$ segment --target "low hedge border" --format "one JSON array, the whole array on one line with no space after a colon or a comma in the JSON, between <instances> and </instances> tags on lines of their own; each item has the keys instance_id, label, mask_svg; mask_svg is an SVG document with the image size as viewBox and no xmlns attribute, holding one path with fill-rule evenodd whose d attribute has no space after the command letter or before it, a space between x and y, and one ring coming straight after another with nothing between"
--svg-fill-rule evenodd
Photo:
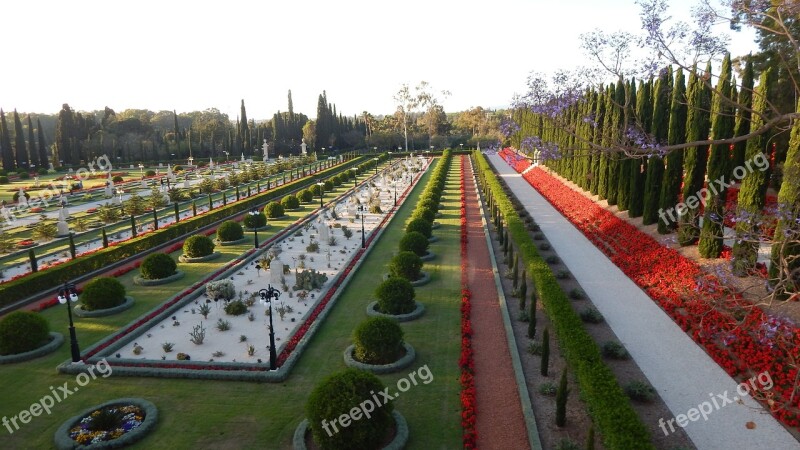
<instances>
[{"instance_id":1,"label":"low hedge border","mask_svg":"<svg viewBox=\"0 0 800 450\"><path fill-rule=\"evenodd\" d=\"M133 277L133 284L140 286L156 286L170 283L177 280L181 279L185 276L185 272L176 269L176 273L170 276L164 278L158 279L145 279L138 275Z\"/></svg>"},{"instance_id":2,"label":"low hedge border","mask_svg":"<svg viewBox=\"0 0 800 450\"><path fill-rule=\"evenodd\" d=\"M0 355L0 365L27 361L47 355L57 350L64 342L64 337L61 333L55 332L50 332L49 335L50 339L48 343L42 346L27 352L20 353L9 355Z\"/></svg>"},{"instance_id":3,"label":"low hedge border","mask_svg":"<svg viewBox=\"0 0 800 450\"><path fill-rule=\"evenodd\" d=\"M426 251L428 252L423 256L419 258L424 262L428 262L431 261L435 259L437 255L434 253L430 251Z\"/></svg>"},{"instance_id":4,"label":"low hedge border","mask_svg":"<svg viewBox=\"0 0 800 450\"><path fill-rule=\"evenodd\" d=\"M367 315L371 317L386 317L401 322L405 322L414 320L422 316L426 309L422 303L415 301L415 309L409 313L396 315L383 313L377 310L378 302L374 301L367 306L366 311Z\"/></svg>"},{"instance_id":5,"label":"low hedge border","mask_svg":"<svg viewBox=\"0 0 800 450\"><path fill-rule=\"evenodd\" d=\"M95 310L90 311L84 310L82 304L78 304L73 308L73 312L76 316L84 318L96 318L110 316L122 312L131 308L134 306L135 302L134 298L130 296L126 296L123 303L115 307Z\"/></svg>"},{"instance_id":6,"label":"low hedge border","mask_svg":"<svg viewBox=\"0 0 800 450\"><path fill-rule=\"evenodd\" d=\"M119 448L131 445L139 441L152 431L158 420L158 410L152 402L139 398L119 398L86 409L64 422L57 430L54 435L54 444L58 450L70 450L78 448L90 450L99 449L110 449ZM106 441L88 445L80 445L69 436L69 430L78 424L80 420L92 412L98 409L117 405L134 405L144 410L145 414L145 419L139 427L124 434L118 438L110 441Z\"/></svg>"},{"instance_id":7,"label":"low hedge border","mask_svg":"<svg viewBox=\"0 0 800 450\"><path fill-rule=\"evenodd\" d=\"M200 257L189 257L183 254L178 257L179 261L183 263L196 263L209 261L217 259L222 256L220 252L214 252L212 254Z\"/></svg>"},{"instance_id":8,"label":"low hedge border","mask_svg":"<svg viewBox=\"0 0 800 450\"><path fill-rule=\"evenodd\" d=\"M218 239L214 239L214 243L217 245L224 246L229 246L238 245L247 242L250 238L246 236L234 241L221 241Z\"/></svg>"},{"instance_id":9,"label":"low hedge border","mask_svg":"<svg viewBox=\"0 0 800 450\"><path fill-rule=\"evenodd\" d=\"M589 412L602 437L604 446L609 449L631 449L654 450L649 433L631 405L629 399L619 385L612 371L602 359L599 348L585 329L581 320L574 310L567 296L560 287L549 265L542 259L534 243L487 160L480 152L473 152L473 159L477 162L479 179L489 205L501 212L512 240L517 244L518 251L529 275L533 280L533 285L553 325L565 358L580 387L581 397L587 404Z\"/></svg>"},{"instance_id":10,"label":"low hedge border","mask_svg":"<svg viewBox=\"0 0 800 450\"><path fill-rule=\"evenodd\" d=\"M396 429L396 433L394 439L380 450L401 450L405 448L408 442L410 435L408 425L406 420L398 410L394 408L392 415L395 421ZM309 425L308 419L304 419L298 426L295 431L293 438L293 450L308 450L305 440Z\"/></svg>"},{"instance_id":11,"label":"low hedge border","mask_svg":"<svg viewBox=\"0 0 800 450\"><path fill-rule=\"evenodd\" d=\"M355 349L355 345L349 345L343 353L344 361L347 366L371 372L378 375L393 373L397 372L406 368L412 364L416 357L415 349L408 342L403 342L403 346L406 351L405 355L393 363L379 365L363 363L356 360L353 355Z\"/></svg>"}]
</instances>

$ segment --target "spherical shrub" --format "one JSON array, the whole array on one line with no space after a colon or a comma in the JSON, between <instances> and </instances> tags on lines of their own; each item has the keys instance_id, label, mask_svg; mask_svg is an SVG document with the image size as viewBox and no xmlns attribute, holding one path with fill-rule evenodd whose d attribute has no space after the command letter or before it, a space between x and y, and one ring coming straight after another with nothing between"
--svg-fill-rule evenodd
<instances>
[{"instance_id":1,"label":"spherical shrub","mask_svg":"<svg viewBox=\"0 0 800 450\"><path fill-rule=\"evenodd\" d=\"M313 193L310 189L306 189L299 193L300 197L300 200L304 203L310 203L313 199Z\"/></svg>"},{"instance_id":2,"label":"spherical shrub","mask_svg":"<svg viewBox=\"0 0 800 450\"><path fill-rule=\"evenodd\" d=\"M225 221L218 227L217 232L217 237L220 241L225 242L232 242L237 241L243 238L244 234L242 226L238 222L234 221Z\"/></svg>"},{"instance_id":3,"label":"spherical shrub","mask_svg":"<svg viewBox=\"0 0 800 450\"><path fill-rule=\"evenodd\" d=\"M361 362L369 364L388 364L397 361L404 353L403 340L403 330L396 321L385 317L372 317L361 322L354 331L354 343L355 347L354 354L355 359Z\"/></svg>"},{"instance_id":4,"label":"spherical shrub","mask_svg":"<svg viewBox=\"0 0 800 450\"><path fill-rule=\"evenodd\" d=\"M401 277L406 279L409 281L415 281L419 279L421 270L423 263L419 256L412 252L408 251L400 251L391 261L389 265L389 271L392 277Z\"/></svg>"},{"instance_id":5,"label":"spherical shrub","mask_svg":"<svg viewBox=\"0 0 800 450\"><path fill-rule=\"evenodd\" d=\"M338 175L332 178L333 185L337 187L342 185L342 184L344 180L344 176L342 175Z\"/></svg>"},{"instance_id":6,"label":"spherical shrub","mask_svg":"<svg viewBox=\"0 0 800 450\"><path fill-rule=\"evenodd\" d=\"M6 176L0 176L0 184L8 184L9 182L9 178Z\"/></svg>"},{"instance_id":7,"label":"spherical shrub","mask_svg":"<svg viewBox=\"0 0 800 450\"><path fill-rule=\"evenodd\" d=\"M274 219L279 218L285 215L285 211L283 205L276 201L272 201L264 207L263 213L269 218Z\"/></svg>"},{"instance_id":8,"label":"spherical shrub","mask_svg":"<svg viewBox=\"0 0 800 450\"><path fill-rule=\"evenodd\" d=\"M247 306L243 302L239 300L234 301L230 302L224 307L226 314L236 316L245 314L248 310Z\"/></svg>"},{"instance_id":9,"label":"spherical shrub","mask_svg":"<svg viewBox=\"0 0 800 450\"><path fill-rule=\"evenodd\" d=\"M210 255L213 253L215 245L211 239L206 236L200 235L196 235L190 237L184 241L183 248L184 255L191 258L202 257Z\"/></svg>"},{"instance_id":10,"label":"spherical shrub","mask_svg":"<svg viewBox=\"0 0 800 450\"><path fill-rule=\"evenodd\" d=\"M267 219L263 212L259 212L256 215L246 214L244 220L243 219L244 226L250 229L265 227L267 223Z\"/></svg>"},{"instance_id":11,"label":"spherical shrub","mask_svg":"<svg viewBox=\"0 0 800 450\"><path fill-rule=\"evenodd\" d=\"M435 219L435 210L425 208L416 210L415 215L414 213L413 219L421 218L427 222L432 223Z\"/></svg>"},{"instance_id":12,"label":"spherical shrub","mask_svg":"<svg viewBox=\"0 0 800 450\"><path fill-rule=\"evenodd\" d=\"M438 207L439 202L430 197L426 197L422 199L421 199L417 206L418 209L429 209L433 211L436 211Z\"/></svg>"},{"instance_id":13,"label":"spherical shrub","mask_svg":"<svg viewBox=\"0 0 800 450\"><path fill-rule=\"evenodd\" d=\"M145 175L149 177L151 176L155 176L156 174L157 173L153 170L147 170L145 173Z\"/></svg>"},{"instance_id":14,"label":"spherical shrub","mask_svg":"<svg viewBox=\"0 0 800 450\"><path fill-rule=\"evenodd\" d=\"M320 195L320 186L316 184L314 184L309 188L314 198L315 197L319 197Z\"/></svg>"},{"instance_id":15,"label":"spherical shrub","mask_svg":"<svg viewBox=\"0 0 800 450\"><path fill-rule=\"evenodd\" d=\"M410 251L421 257L425 256L427 254L430 243L427 238L417 231L410 232L407 232L401 239L399 245L400 251Z\"/></svg>"},{"instance_id":16,"label":"spherical shrub","mask_svg":"<svg viewBox=\"0 0 800 450\"><path fill-rule=\"evenodd\" d=\"M432 223L421 218L417 218L410 221L406 227L406 232L410 232L415 231L421 233L426 239L432 236Z\"/></svg>"},{"instance_id":17,"label":"spherical shrub","mask_svg":"<svg viewBox=\"0 0 800 450\"><path fill-rule=\"evenodd\" d=\"M111 277L101 277L93 280L86 284L83 291L80 295L80 300L84 309L88 311L98 310L111 308L122 304L125 300L126 291L122 283L115 278Z\"/></svg>"},{"instance_id":18,"label":"spherical shrub","mask_svg":"<svg viewBox=\"0 0 800 450\"><path fill-rule=\"evenodd\" d=\"M124 178L121 176L117 175L112 178L112 181L115 183L120 183L124 182Z\"/></svg>"},{"instance_id":19,"label":"spherical shrub","mask_svg":"<svg viewBox=\"0 0 800 450\"><path fill-rule=\"evenodd\" d=\"M162 253L154 253L147 256L143 261L140 267L140 272L143 279L153 280L166 278L175 274L177 267L176 262L169 255Z\"/></svg>"},{"instance_id":20,"label":"spherical shrub","mask_svg":"<svg viewBox=\"0 0 800 450\"><path fill-rule=\"evenodd\" d=\"M294 195L286 195L281 201L281 203L286 210L292 210L300 208L300 200Z\"/></svg>"},{"instance_id":21,"label":"spherical shrub","mask_svg":"<svg viewBox=\"0 0 800 450\"><path fill-rule=\"evenodd\" d=\"M370 413L371 417L351 422L348 427L339 427L337 433L330 433L324 430L323 424L350 412L352 408L377 393L383 391L385 387L379 378L370 372L351 368L330 375L314 388L305 406L305 412L314 441L320 448L338 450L379 448L383 442L387 432L393 425L392 411L395 405L390 401Z\"/></svg>"},{"instance_id":22,"label":"spherical shrub","mask_svg":"<svg viewBox=\"0 0 800 450\"><path fill-rule=\"evenodd\" d=\"M334 188L334 184L332 180L329 179L324 182L324 188L326 192L329 192L333 190Z\"/></svg>"},{"instance_id":23,"label":"spherical shrub","mask_svg":"<svg viewBox=\"0 0 800 450\"><path fill-rule=\"evenodd\" d=\"M378 300L378 310L383 313L392 315L407 314L415 310L415 291L410 282L406 278L391 277L380 284L376 290L375 294Z\"/></svg>"},{"instance_id":24,"label":"spherical shrub","mask_svg":"<svg viewBox=\"0 0 800 450\"><path fill-rule=\"evenodd\" d=\"M40 314L28 311L15 311L4 317L0 322L0 355L8 355L21 353L36 349L45 343L49 335L49 324Z\"/></svg>"}]
</instances>

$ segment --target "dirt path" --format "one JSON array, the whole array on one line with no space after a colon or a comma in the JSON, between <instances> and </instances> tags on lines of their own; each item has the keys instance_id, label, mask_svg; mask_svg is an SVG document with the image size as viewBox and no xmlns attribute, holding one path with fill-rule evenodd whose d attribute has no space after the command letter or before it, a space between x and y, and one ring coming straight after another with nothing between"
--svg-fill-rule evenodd
<instances>
[{"instance_id":1,"label":"dirt path","mask_svg":"<svg viewBox=\"0 0 800 450\"><path fill-rule=\"evenodd\" d=\"M468 238L467 251L468 278L467 285L472 294L472 318L477 416L477 448L482 449L521 449L530 448L510 355L502 320L499 301L494 281L494 273L484 235L474 179L468 175L465 180L467 231ZM471 173L471 164L468 158L463 158L461 163L467 165L467 173Z\"/></svg>"}]
</instances>

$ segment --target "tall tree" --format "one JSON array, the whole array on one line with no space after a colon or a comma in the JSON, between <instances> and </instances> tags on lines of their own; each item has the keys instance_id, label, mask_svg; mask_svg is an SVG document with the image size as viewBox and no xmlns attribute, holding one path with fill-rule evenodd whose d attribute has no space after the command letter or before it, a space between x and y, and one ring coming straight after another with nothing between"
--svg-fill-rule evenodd
<instances>
[{"instance_id":1,"label":"tall tree","mask_svg":"<svg viewBox=\"0 0 800 450\"><path fill-rule=\"evenodd\" d=\"M727 189L717 183L718 179L726 182L725 178L730 171L730 145L717 143L711 146L708 164L708 182L709 186L706 201L704 218L700 235L699 250L701 256L705 258L719 258L723 245L723 218ZM734 131L734 111L730 100L732 92L732 76L730 55L726 54L724 58L719 79L714 94L712 108L712 138L717 140L731 138Z\"/></svg>"},{"instance_id":2,"label":"tall tree","mask_svg":"<svg viewBox=\"0 0 800 450\"><path fill-rule=\"evenodd\" d=\"M611 125L611 142L620 142L622 131L621 132L625 114L625 85L624 80L620 77L613 92L613 111ZM609 155L608 178L608 205L618 205L618 197L620 157L618 153L615 152Z\"/></svg>"},{"instance_id":3,"label":"tall tree","mask_svg":"<svg viewBox=\"0 0 800 450\"><path fill-rule=\"evenodd\" d=\"M10 137L10 133L3 110L0 107L0 149L2 152L2 157L3 169L8 172L16 170L16 166Z\"/></svg>"},{"instance_id":4,"label":"tall tree","mask_svg":"<svg viewBox=\"0 0 800 450\"><path fill-rule=\"evenodd\" d=\"M38 137L37 141L38 147L38 152L40 163L43 168L49 168L49 164L50 160L48 157L46 144L45 139L44 131L39 118L37 118L37 131Z\"/></svg>"},{"instance_id":5,"label":"tall tree","mask_svg":"<svg viewBox=\"0 0 800 450\"><path fill-rule=\"evenodd\" d=\"M631 166L630 184L630 199L628 213L630 218L639 217L643 215L646 174L645 170L646 164L646 160L642 159L634 162ZM645 133L651 129L652 123L652 109L653 105L652 98L652 93L653 83L652 78L647 82L640 82L636 100L636 116L642 132Z\"/></svg>"},{"instance_id":6,"label":"tall tree","mask_svg":"<svg viewBox=\"0 0 800 450\"><path fill-rule=\"evenodd\" d=\"M749 134L751 129L751 111L753 100L754 72L752 58L747 58L742 76L741 87L737 100L738 107L737 110L734 137L740 137ZM731 164L731 169L744 165L747 141L743 140L734 144L733 154Z\"/></svg>"},{"instance_id":7,"label":"tall tree","mask_svg":"<svg viewBox=\"0 0 800 450\"><path fill-rule=\"evenodd\" d=\"M69 105L65 103L62 107L58 114L55 143L56 144L57 156L56 160L60 160L63 165L73 165L73 156L74 114Z\"/></svg>"},{"instance_id":8,"label":"tall tree","mask_svg":"<svg viewBox=\"0 0 800 450\"><path fill-rule=\"evenodd\" d=\"M672 85L671 80L671 66L662 70L655 85L655 92L653 100L653 113L652 134L656 145L661 146L667 144ZM664 169L664 162L660 154L653 154L647 160L647 175L645 185L645 191L643 215L643 225L655 224L658 220L658 208Z\"/></svg>"},{"instance_id":9,"label":"tall tree","mask_svg":"<svg viewBox=\"0 0 800 450\"><path fill-rule=\"evenodd\" d=\"M241 100L240 113L241 117L240 118L239 133L241 141L238 143L242 148L242 152L249 150L252 145L251 138L251 131L249 127L247 115L244 100Z\"/></svg>"},{"instance_id":10,"label":"tall tree","mask_svg":"<svg viewBox=\"0 0 800 450\"><path fill-rule=\"evenodd\" d=\"M15 147L16 163L18 168L28 170L29 168L29 160L27 152L27 145L26 145L24 133L21 121L15 108L13 115L15 131Z\"/></svg>"},{"instance_id":11,"label":"tall tree","mask_svg":"<svg viewBox=\"0 0 800 450\"><path fill-rule=\"evenodd\" d=\"M678 201L683 174L683 151L671 151L666 158L666 167L663 178L660 196L659 209L658 232L664 235L673 231L677 228L677 222L674 213L674 209ZM685 143L686 133L687 108L685 82L683 70L679 68L676 74L672 94L669 123L668 140L669 145Z\"/></svg>"},{"instance_id":12,"label":"tall tree","mask_svg":"<svg viewBox=\"0 0 800 450\"><path fill-rule=\"evenodd\" d=\"M29 158L30 158L31 168L38 168L42 166L41 161L40 163L39 155L35 146L34 131L30 114L27 114L27 121L28 135L27 146Z\"/></svg>"},{"instance_id":13,"label":"tall tree","mask_svg":"<svg viewBox=\"0 0 800 450\"><path fill-rule=\"evenodd\" d=\"M620 155L618 183L618 207L621 212L629 209L631 200L631 179L634 175L633 170L638 167L637 161L628 156ZM629 125L635 116L637 93L635 79L631 79L626 85L624 113L620 120L619 133L623 133L628 130Z\"/></svg>"}]
</instances>

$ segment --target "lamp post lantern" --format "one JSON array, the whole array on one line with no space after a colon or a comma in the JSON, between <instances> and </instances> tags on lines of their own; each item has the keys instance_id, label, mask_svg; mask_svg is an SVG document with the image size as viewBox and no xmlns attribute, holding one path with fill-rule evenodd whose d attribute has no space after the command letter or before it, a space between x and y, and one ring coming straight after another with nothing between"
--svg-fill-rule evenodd
<instances>
[{"instance_id":1,"label":"lamp post lantern","mask_svg":"<svg viewBox=\"0 0 800 450\"><path fill-rule=\"evenodd\" d=\"M323 206L323 200L324 186L324 182L320 181L321 182L316 183L318 187L319 185L320 199L320 208L324 207Z\"/></svg>"},{"instance_id":2,"label":"lamp post lantern","mask_svg":"<svg viewBox=\"0 0 800 450\"><path fill-rule=\"evenodd\" d=\"M354 168L351 169L353 173L354 177L354 188L357 187L357 175L358 169L354 167Z\"/></svg>"},{"instance_id":3,"label":"lamp post lantern","mask_svg":"<svg viewBox=\"0 0 800 450\"><path fill-rule=\"evenodd\" d=\"M258 237L258 233L257 235L258 229L257 222L255 222L255 216L256 218L259 214L258 210L254 207L249 213L254 219L254 225L253 229L254 233L254 248L258 248L259 244Z\"/></svg>"},{"instance_id":4,"label":"lamp post lantern","mask_svg":"<svg viewBox=\"0 0 800 450\"><path fill-rule=\"evenodd\" d=\"M66 282L59 290L58 301L62 304L66 304L68 313L69 322L70 342L72 362L77 363L81 362L80 352L77 340L72 314L72 308L70 304L77 302L78 298L74 283Z\"/></svg>"},{"instance_id":5,"label":"lamp post lantern","mask_svg":"<svg viewBox=\"0 0 800 450\"><path fill-rule=\"evenodd\" d=\"M380 158L376 157L372 159L375 161L375 175L377 175L378 171L378 163L379 159Z\"/></svg>"},{"instance_id":6,"label":"lamp post lantern","mask_svg":"<svg viewBox=\"0 0 800 450\"><path fill-rule=\"evenodd\" d=\"M361 248L363 249L366 247L365 240L364 217L364 213L365 214L367 210L367 206L362 204L360 204L357 208L360 214L359 213L361 220L361 233L362 241Z\"/></svg>"},{"instance_id":7,"label":"lamp post lantern","mask_svg":"<svg viewBox=\"0 0 800 450\"><path fill-rule=\"evenodd\" d=\"M269 284L267 289L261 289L259 292L261 299L261 303L269 306L269 333L270 345L269 349L270 355L270 370L276 370L276 363L277 358L275 346L275 339L273 323L272 304L273 301L277 301L281 292L270 285Z\"/></svg>"}]
</instances>

